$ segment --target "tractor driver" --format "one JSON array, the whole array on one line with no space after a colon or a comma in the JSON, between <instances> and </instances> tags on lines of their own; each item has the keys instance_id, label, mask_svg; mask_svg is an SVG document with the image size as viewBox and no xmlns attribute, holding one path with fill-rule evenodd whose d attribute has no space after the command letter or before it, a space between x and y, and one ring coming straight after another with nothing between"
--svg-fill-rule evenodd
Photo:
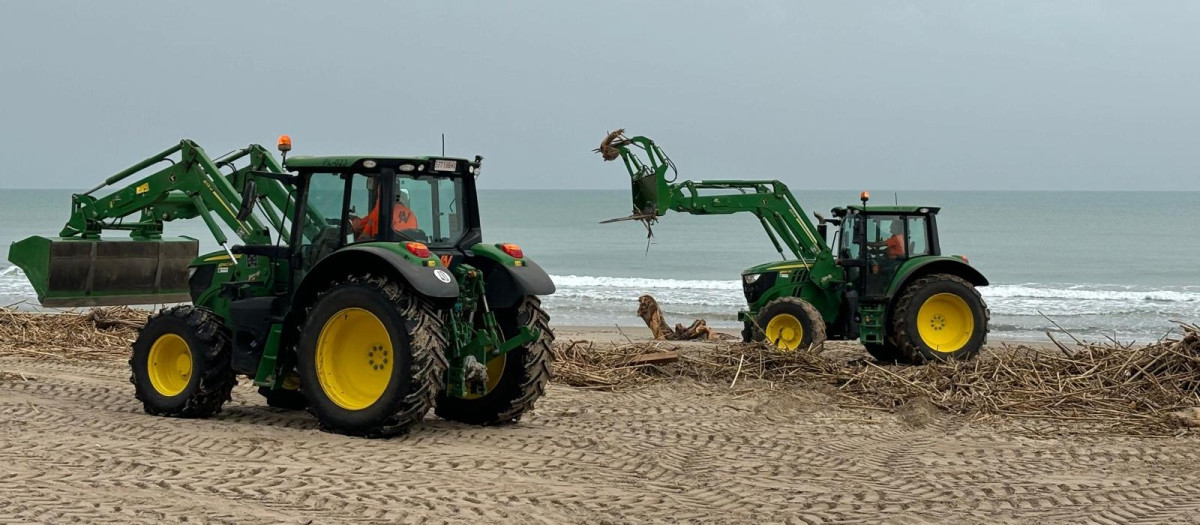
<instances>
[{"instance_id":1,"label":"tractor driver","mask_svg":"<svg viewBox=\"0 0 1200 525\"><path fill-rule=\"evenodd\" d=\"M899 259L905 257L905 247L904 226L903 219L895 219L891 221L890 232L892 235L882 242L873 242L868 245L877 248L883 248L888 259Z\"/></svg>"},{"instance_id":2,"label":"tractor driver","mask_svg":"<svg viewBox=\"0 0 1200 525\"><path fill-rule=\"evenodd\" d=\"M378 236L379 228L379 212L381 196L377 195L374 205L365 217L359 218L354 216L350 217L351 226L356 242L374 239ZM405 230L418 229L417 219L415 214L409 206L410 202L407 189L399 189L392 211L392 227L395 231L400 232ZM376 192L378 185L375 177L367 177L366 182L368 194Z\"/></svg>"},{"instance_id":3,"label":"tractor driver","mask_svg":"<svg viewBox=\"0 0 1200 525\"><path fill-rule=\"evenodd\" d=\"M884 241L887 257L891 259L896 259L904 257L905 253L905 248L904 225L902 220L898 219L893 221L890 228L891 236Z\"/></svg>"}]
</instances>

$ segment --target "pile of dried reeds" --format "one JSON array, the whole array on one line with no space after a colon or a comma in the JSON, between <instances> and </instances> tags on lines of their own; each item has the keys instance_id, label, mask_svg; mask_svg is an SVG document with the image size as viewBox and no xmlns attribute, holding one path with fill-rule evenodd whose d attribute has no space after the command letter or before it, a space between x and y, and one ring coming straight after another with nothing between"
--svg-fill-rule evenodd
<instances>
[{"instance_id":1,"label":"pile of dried reeds","mask_svg":"<svg viewBox=\"0 0 1200 525\"><path fill-rule=\"evenodd\" d=\"M130 344L149 315L149 311L132 309L127 307L104 307L81 312L48 313L26 312L0 308L0 355L7 353L61 357L96 358L127 358Z\"/></svg>"},{"instance_id":2,"label":"pile of dried reeds","mask_svg":"<svg viewBox=\"0 0 1200 525\"><path fill-rule=\"evenodd\" d=\"M1114 343L1101 344L1077 343L1074 347L1058 344L1057 348L1003 347L968 362L934 363L921 366L882 366L866 358L834 358L811 352L782 353L762 345L715 344L682 351L678 360L668 364L639 363L636 356L648 352L659 352L672 347L663 343L623 345L604 349L588 343L573 342L556 347L555 373L559 381L576 386L611 389L677 376L720 382L731 387L751 381L760 387L821 383L834 386L847 405L893 408L921 398L946 411L981 419L1002 415L1082 424L1092 431L1163 435L1179 432L1183 427L1200 423L1179 413L1200 406L1200 327L1182 324L1182 337L1139 347Z\"/></svg>"},{"instance_id":3,"label":"pile of dried reeds","mask_svg":"<svg viewBox=\"0 0 1200 525\"><path fill-rule=\"evenodd\" d=\"M641 357L659 352L665 349L674 349L671 344L660 341L637 343L613 347L609 345L597 345L590 341L570 341L554 345L553 351L553 375L555 381L576 387L601 390L611 390L648 383L656 378L669 377L673 368L664 368L661 361L637 359ZM676 359L683 357L675 353Z\"/></svg>"}]
</instances>

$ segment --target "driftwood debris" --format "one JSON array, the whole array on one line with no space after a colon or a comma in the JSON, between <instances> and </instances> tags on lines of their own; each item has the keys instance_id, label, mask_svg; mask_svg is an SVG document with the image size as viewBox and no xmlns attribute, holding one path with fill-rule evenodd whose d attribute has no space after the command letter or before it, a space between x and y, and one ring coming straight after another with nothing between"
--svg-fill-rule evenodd
<instances>
[{"instance_id":1,"label":"driftwood debris","mask_svg":"<svg viewBox=\"0 0 1200 525\"><path fill-rule=\"evenodd\" d=\"M639 299L639 306L637 313L651 330L656 340L689 340L698 339L715 340L721 337L709 327L703 319L696 320L689 326L685 328L682 324L676 324L674 330L669 327L656 300L651 295L642 295Z\"/></svg>"},{"instance_id":2,"label":"driftwood debris","mask_svg":"<svg viewBox=\"0 0 1200 525\"><path fill-rule=\"evenodd\" d=\"M612 161L616 159L620 156L620 147L629 144L630 140L624 136L625 129L621 128L611 132L606 135L599 148L592 151L600 153L605 161Z\"/></svg>"}]
</instances>

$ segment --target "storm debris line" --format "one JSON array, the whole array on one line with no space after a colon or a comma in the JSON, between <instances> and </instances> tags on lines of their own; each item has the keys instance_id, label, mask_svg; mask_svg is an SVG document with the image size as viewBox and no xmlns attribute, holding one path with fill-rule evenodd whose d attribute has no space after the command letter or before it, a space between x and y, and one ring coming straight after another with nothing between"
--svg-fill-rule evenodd
<instances>
[{"instance_id":1,"label":"storm debris line","mask_svg":"<svg viewBox=\"0 0 1200 525\"><path fill-rule=\"evenodd\" d=\"M731 344L720 342L683 349L677 361L663 365L626 365L638 355L664 351L664 342L633 344L604 348L589 342L560 343L555 350L557 380L570 385L611 390L681 377L730 385L737 376L740 388L775 388L804 385L831 385L844 405L896 409L921 398L943 411L981 421L1001 417L1024 418L1071 425L1076 431L1142 435L1173 435L1192 431L1200 423L1200 327L1182 323L1182 336L1139 347L1115 343L1063 345L1048 349L1009 345L968 362L932 363L920 366L887 366L856 357L820 355L810 352L781 352L762 344Z\"/></svg>"},{"instance_id":2,"label":"storm debris line","mask_svg":"<svg viewBox=\"0 0 1200 525\"><path fill-rule=\"evenodd\" d=\"M747 344L718 341L697 343L637 342L622 345L600 344L590 341L559 341L553 349L555 381L582 388L613 390L682 378L735 386L740 389L776 389L799 386L829 385L845 406L897 409L922 398L940 410L978 420L1006 417L1067 423L1076 431L1141 435L1171 435L1196 432L1200 419L1200 326L1180 323L1180 335L1139 347L1115 342L1062 344L1052 339L1056 347L1048 349L1006 345L967 362L932 363L920 366L886 366L845 353L781 352L762 343ZM78 312L51 314L0 309L0 356L15 355L37 359L128 359L130 345L150 312L123 307L110 307Z\"/></svg>"},{"instance_id":3,"label":"storm debris line","mask_svg":"<svg viewBox=\"0 0 1200 525\"><path fill-rule=\"evenodd\" d=\"M101 359L128 359L130 345L149 315L148 311L119 306L95 308L82 312L47 313L18 311L0 307L0 355L9 354L66 358Z\"/></svg>"}]
</instances>

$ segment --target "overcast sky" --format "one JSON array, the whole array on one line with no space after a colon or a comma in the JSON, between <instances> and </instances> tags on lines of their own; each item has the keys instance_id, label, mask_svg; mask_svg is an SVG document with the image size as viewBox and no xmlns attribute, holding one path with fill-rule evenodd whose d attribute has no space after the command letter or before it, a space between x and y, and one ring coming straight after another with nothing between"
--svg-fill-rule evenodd
<instances>
[{"instance_id":1,"label":"overcast sky","mask_svg":"<svg viewBox=\"0 0 1200 525\"><path fill-rule=\"evenodd\" d=\"M0 12L0 187L84 188L185 137L195 139L213 156L252 142L271 144L281 132L292 135L296 154L438 154L443 131L450 155L487 157L480 185L489 188L626 188L624 169L591 153L607 130L619 127L654 138L672 155L686 178L780 178L796 189L983 189L1200 190L1200 2L1027 1L1023 2L578 1L543 1L415 2L1 2Z\"/></svg>"}]
</instances>

